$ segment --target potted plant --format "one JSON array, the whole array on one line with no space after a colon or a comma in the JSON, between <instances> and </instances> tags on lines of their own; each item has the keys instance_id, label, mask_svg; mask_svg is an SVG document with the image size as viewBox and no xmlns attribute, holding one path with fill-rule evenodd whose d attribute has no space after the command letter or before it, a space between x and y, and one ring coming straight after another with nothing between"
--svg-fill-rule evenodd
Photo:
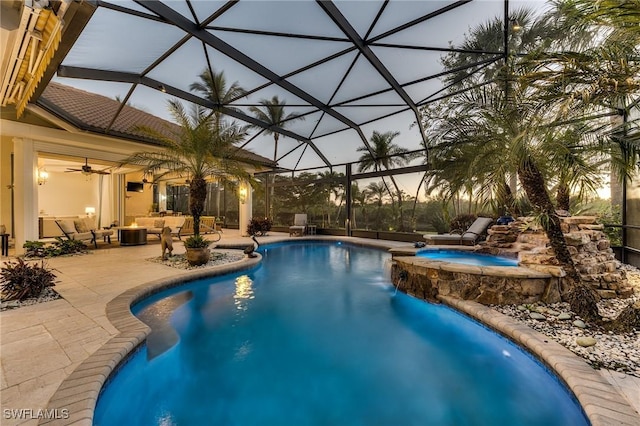
<instances>
[{"instance_id":1,"label":"potted plant","mask_svg":"<svg viewBox=\"0 0 640 426\"><path fill-rule=\"evenodd\" d=\"M200 235L194 235L187 238L184 243L186 251L186 258L188 263L192 266L198 266L206 264L209 260L210 256L210 252L208 248L210 242L205 239Z\"/></svg>"}]
</instances>

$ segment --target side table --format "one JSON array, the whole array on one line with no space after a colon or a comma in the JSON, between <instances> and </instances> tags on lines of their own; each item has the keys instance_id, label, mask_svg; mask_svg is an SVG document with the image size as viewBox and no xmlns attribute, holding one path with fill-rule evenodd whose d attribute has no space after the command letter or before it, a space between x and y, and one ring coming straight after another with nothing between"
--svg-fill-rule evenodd
<instances>
[{"instance_id":1,"label":"side table","mask_svg":"<svg viewBox=\"0 0 640 426\"><path fill-rule=\"evenodd\" d=\"M0 234L1 244L1 255L6 256L8 256L9 236L11 234L5 233L4 234Z\"/></svg>"}]
</instances>

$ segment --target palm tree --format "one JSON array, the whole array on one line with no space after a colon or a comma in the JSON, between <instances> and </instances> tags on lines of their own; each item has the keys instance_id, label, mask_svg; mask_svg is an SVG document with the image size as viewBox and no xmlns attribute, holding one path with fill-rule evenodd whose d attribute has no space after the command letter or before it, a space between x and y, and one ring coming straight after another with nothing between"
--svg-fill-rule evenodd
<instances>
[{"instance_id":1,"label":"palm tree","mask_svg":"<svg viewBox=\"0 0 640 426\"><path fill-rule=\"evenodd\" d=\"M352 228L354 229L358 228L357 224L355 207L359 206L361 208L364 227L364 229L368 229L367 223L367 219L366 202L368 195L367 189L361 190L360 189L357 183L353 182L351 186L351 194L353 202L353 212L351 220Z\"/></svg>"},{"instance_id":2,"label":"palm tree","mask_svg":"<svg viewBox=\"0 0 640 426\"><path fill-rule=\"evenodd\" d=\"M457 95L447 100L447 104L440 116L435 118L438 123L430 158L433 164L430 180L437 185L448 184L452 194L469 187L488 188L500 197L509 197L505 176L516 173L524 191L538 214L558 260L564 267L568 277L562 296L569 301L581 300L581 304L572 303L575 312L588 319L597 318L598 314L593 292L586 286L582 284L564 238L556 208L548 191L552 176L568 176L564 173L573 163L567 159L578 159L588 164L584 157L570 155L580 153L568 142L576 139L558 137L567 127L555 119L555 111L543 108L532 96L544 89L529 82L526 78L532 67L512 55L497 73L498 81ZM470 37L487 36L484 26L478 34L472 32ZM494 31L502 30L502 24L492 25ZM524 33L517 37L530 39ZM541 27L532 22L532 27Z\"/></svg>"},{"instance_id":3,"label":"palm tree","mask_svg":"<svg viewBox=\"0 0 640 426\"><path fill-rule=\"evenodd\" d=\"M234 122L220 121L217 115L198 105L193 105L189 112L178 100L169 100L169 111L179 126L177 129L168 128L165 134L143 126L137 129L161 143L164 149L156 151L146 151L135 153L125 159L123 163L143 166L146 172L161 176L186 178L189 183L189 209L194 221L194 235L199 236L200 217L203 213L207 194L207 178L253 180L245 168L250 161L236 157L236 144L242 141L246 134L245 128Z\"/></svg>"},{"instance_id":4,"label":"palm tree","mask_svg":"<svg viewBox=\"0 0 640 426\"><path fill-rule=\"evenodd\" d=\"M201 81L192 83L189 87L190 90L198 92L202 94L209 100L218 106L226 106L233 101L246 96L246 91L241 87L237 81L232 83L228 88L224 71L217 72L214 70L205 69L199 76ZM219 109L214 108L218 117L218 122L220 119L220 114Z\"/></svg>"},{"instance_id":5,"label":"palm tree","mask_svg":"<svg viewBox=\"0 0 640 426\"><path fill-rule=\"evenodd\" d=\"M388 188L383 182L370 182L363 192L366 194L366 201L374 203L377 207L376 211L375 224L375 229L380 229L382 224L381 221L381 209L384 203L385 199L389 193Z\"/></svg>"},{"instance_id":6,"label":"palm tree","mask_svg":"<svg viewBox=\"0 0 640 426\"><path fill-rule=\"evenodd\" d=\"M391 131L383 133L374 130L370 139L372 148L371 152L367 147L362 146L357 149L358 152L364 152L358 160L359 164L358 169L361 172L372 170L379 171L384 168L388 170L396 167L405 165L411 160L407 155L408 150L393 143L393 139L401 133ZM395 189L395 193L398 198L399 214L399 226L398 230L403 231L405 227L403 215L401 190L392 174L390 178ZM394 195L388 187L383 176L382 180L391 198L392 206L395 205L394 199Z\"/></svg>"},{"instance_id":7,"label":"palm tree","mask_svg":"<svg viewBox=\"0 0 640 426\"><path fill-rule=\"evenodd\" d=\"M336 215L336 224L340 213L340 208L343 201L342 199L344 183L344 174L333 171L317 172L317 178L320 182L316 185L319 189L324 201L322 209L323 211L323 225L324 223L324 212L327 207L327 226L331 227L331 207L335 205L335 204L331 202L331 195L334 195L334 200L339 201L339 206Z\"/></svg>"},{"instance_id":8,"label":"palm tree","mask_svg":"<svg viewBox=\"0 0 640 426\"><path fill-rule=\"evenodd\" d=\"M276 94L270 99L260 99L261 107L251 106L249 109L257 119L269 125L264 131L267 135L272 134L274 139L274 150L273 161L276 162L278 153L278 144L281 134L276 131L273 127L277 127L281 129L285 128L292 122L296 120L304 120L305 118L296 113L285 114L286 101L279 99ZM272 186L271 191L271 198L273 201L274 189ZM273 216L273 208L272 205L270 215Z\"/></svg>"},{"instance_id":9,"label":"palm tree","mask_svg":"<svg viewBox=\"0 0 640 426\"><path fill-rule=\"evenodd\" d=\"M552 18L560 22L565 33L573 35L556 52L528 56L528 65L534 67L535 72L526 77L534 84L544 83L545 93L541 100L547 108L554 108L561 113L581 111L585 128L582 133L596 135L600 141L606 137L608 144L599 147L601 153L605 152L611 159L612 172L622 180L629 178L639 155L640 147L640 118L630 119L630 110L637 107L637 98L640 91L640 26L640 2L636 0L625 2L594 2L582 0L556 2L557 9ZM558 113L561 119L567 119Z\"/></svg>"},{"instance_id":10,"label":"palm tree","mask_svg":"<svg viewBox=\"0 0 640 426\"><path fill-rule=\"evenodd\" d=\"M277 94L270 99L261 99L260 101L261 107L253 106L249 108L256 118L263 122L268 124L269 126L265 131L266 134L272 134L274 139L274 155L273 157L274 163L277 159L278 145L279 137L282 135L272 128L272 126L278 127L282 129L286 128L290 123L296 120L304 120L305 118L297 113L293 113L285 114L286 101L279 99Z\"/></svg>"}]
</instances>

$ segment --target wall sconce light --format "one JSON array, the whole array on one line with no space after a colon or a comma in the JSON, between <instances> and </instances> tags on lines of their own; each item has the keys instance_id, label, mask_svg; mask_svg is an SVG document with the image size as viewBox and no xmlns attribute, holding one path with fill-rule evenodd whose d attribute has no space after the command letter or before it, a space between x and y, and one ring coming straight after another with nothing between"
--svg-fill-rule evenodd
<instances>
[{"instance_id":1,"label":"wall sconce light","mask_svg":"<svg viewBox=\"0 0 640 426\"><path fill-rule=\"evenodd\" d=\"M47 182L48 178L48 172L43 168L39 168L37 174L37 181L38 185L43 185Z\"/></svg>"},{"instance_id":2,"label":"wall sconce light","mask_svg":"<svg viewBox=\"0 0 640 426\"><path fill-rule=\"evenodd\" d=\"M85 214L89 217L90 217L94 216L96 211L95 207L85 207Z\"/></svg>"},{"instance_id":3,"label":"wall sconce light","mask_svg":"<svg viewBox=\"0 0 640 426\"><path fill-rule=\"evenodd\" d=\"M242 185L241 185L239 189L238 196L239 200L241 204L245 204L247 198L248 190L246 186Z\"/></svg>"}]
</instances>

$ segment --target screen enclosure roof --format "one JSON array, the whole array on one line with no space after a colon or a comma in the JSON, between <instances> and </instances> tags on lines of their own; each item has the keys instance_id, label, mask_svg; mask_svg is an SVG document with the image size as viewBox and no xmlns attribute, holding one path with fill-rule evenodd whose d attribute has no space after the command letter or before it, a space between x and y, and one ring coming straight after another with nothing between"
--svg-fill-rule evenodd
<instances>
[{"instance_id":1,"label":"screen enclosure roof","mask_svg":"<svg viewBox=\"0 0 640 426\"><path fill-rule=\"evenodd\" d=\"M58 67L52 81L120 100L123 107L114 113L121 114L126 104L171 121L167 105L170 99L180 98L185 105L193 103L220 110L230 117L252 125L243 148L276 161L282 170L296 170L355 162L369 147L369 140L373 132L400 132L393 142L411 151L423 149L425 136L418 119L420 107L441 98L447 89L442 79L444 71L441 58L449 52L460 51L465 35L474 27L497 17L503 19L515 10L524 7L542 11L547 5L542 1L488 0L435 1L431 0L393 1L368 0L326 1L298 0L293 1L249 0L234 1L154 0L137 1L115 0L89 2L95 9L86 25ZM215 104L190 87L204 71L223 72L228 86L236 82L245 93ZM285 115L290 118L277 127L257 119L252 109L275 96L285 104ZM505 50L470 51L475 69L504 60ZM273 132L280 134L276 152Z\"/></svg>"}]
</instances>

